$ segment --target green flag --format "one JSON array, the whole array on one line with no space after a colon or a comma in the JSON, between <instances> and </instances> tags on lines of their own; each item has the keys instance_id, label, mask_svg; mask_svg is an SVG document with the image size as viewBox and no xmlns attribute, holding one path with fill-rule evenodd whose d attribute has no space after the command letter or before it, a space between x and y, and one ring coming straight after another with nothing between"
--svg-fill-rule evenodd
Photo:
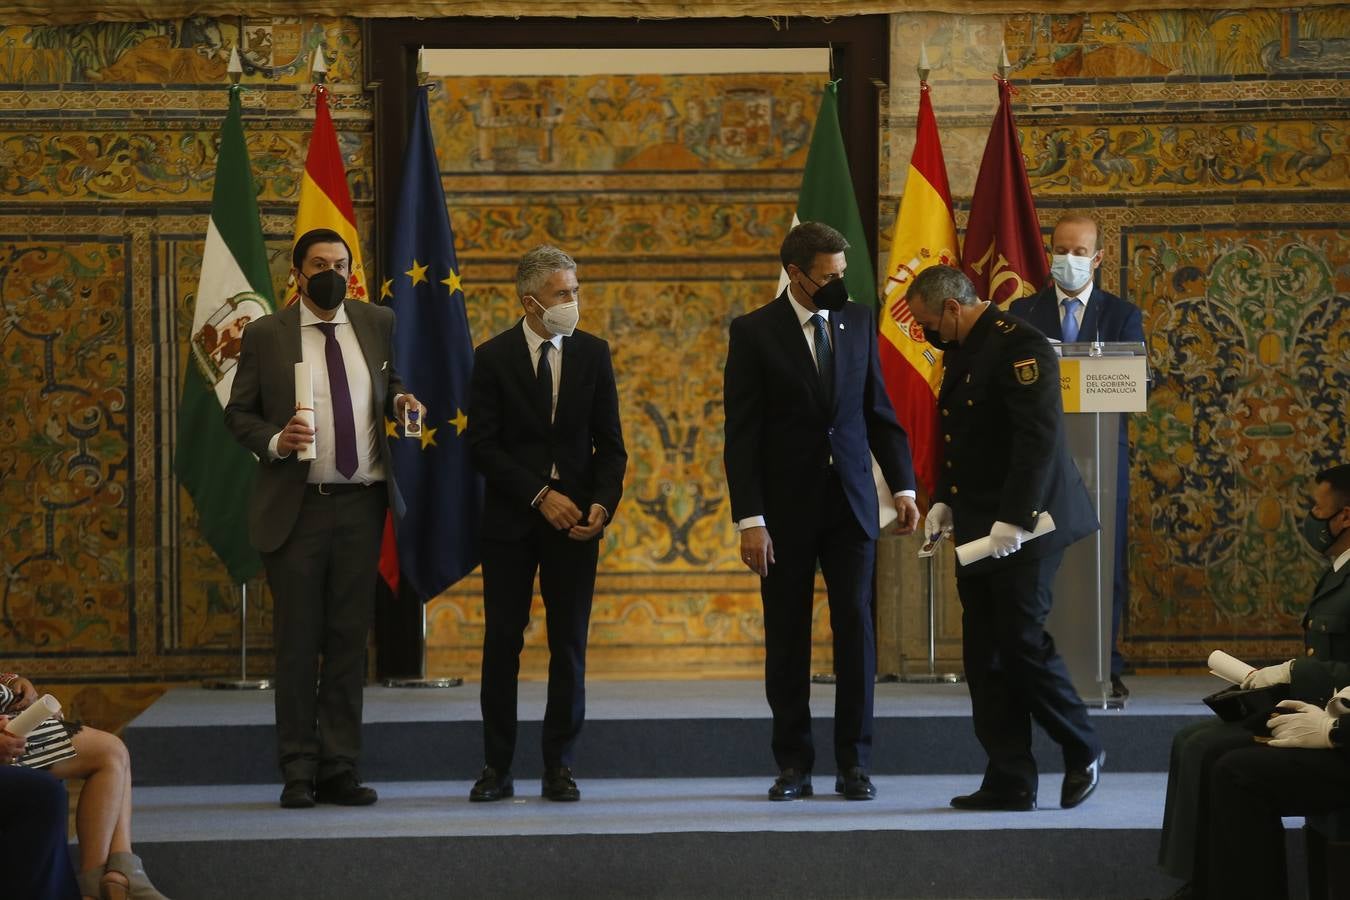
<instances>
[{"instance_id":1,"label":"green flag","mask_svg":"<svg viewBox=\"0 0 1350 900\"><path fill-rule=\"evenodd\" d=\"M793 225L809 221L823 222L841 232L851 245L846 253L847 268L844 280L851 300L876 309L877 299L873 261L855 197L838 119L837 82L827 82L823 92L805 167Z\"/></svg>"},{"instance_id":2,"label":"green flag","mask_svg":"<svg viewBox=\"0 0 1350 900\"><path fill-rule=\"evenodd\" d=\"M257 463L253 455L238 444L224 426L223 407L228 402L244 326L273 310L273 295L251 172L241 122L240 87L230 87L229 110L222 126L211 213L198 288L179 415L175 467L178 477L196 505L201 532L238 584L259 572L261 559L249 544L246 509Z\"/></svg>"}]
</instances>

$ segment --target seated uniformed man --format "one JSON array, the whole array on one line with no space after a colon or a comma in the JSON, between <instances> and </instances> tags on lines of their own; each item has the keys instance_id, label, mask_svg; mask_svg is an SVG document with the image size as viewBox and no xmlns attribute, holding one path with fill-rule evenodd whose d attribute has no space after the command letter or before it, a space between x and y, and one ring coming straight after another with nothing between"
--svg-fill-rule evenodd
<instances>
[{"instance_id":1,"label":"seated uniformed man","mask_svg":"<svg viewBox=\"0 0 1350 900\"><path fill-rule=\"evenodd\" d=\"M1304 657L1254 671L1242 685L1249 688L1288 683L1291 699L1323 706L1334 691L1350 683L1350 583L1350 464L1342 464L1317 473L1308 509L1300 527L1305 540L1332 563L1317 584L1303 621L1305 646ZM1186 882L1172 897L1179 899L1206 896L1203 856L1207 848L1208 794L1213 768L1227 753L1253 745L1253 733L1243 723L1207 720L1180 730L1173 740L1159 862L1164 871Z\"/></svg>"}]
</instances>

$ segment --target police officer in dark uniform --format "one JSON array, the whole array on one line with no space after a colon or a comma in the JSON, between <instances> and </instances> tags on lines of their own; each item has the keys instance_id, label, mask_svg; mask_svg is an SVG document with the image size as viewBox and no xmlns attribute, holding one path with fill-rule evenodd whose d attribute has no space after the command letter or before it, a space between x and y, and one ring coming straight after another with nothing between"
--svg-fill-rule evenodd
<instances>
[{"instance_id":1,"label":"police officer in dark uniform","mask_svg":"<svg viewBox=\"0 0 1350 900\"><path fill-rule=\"evenodd\" d=\"M957 545L988 536L993 551L990 558L957 567L957 586L963 609L963 653L976 733L989 759L981 788L950 801L958 809L1025 810L1035 809L1038 783L1031 743L1032 719L1061 746L1066 769L1059 804L1065 809L1082 803L1095 789L1105 754L1044 623L1052 605L1051 586L1067 546L1100 528L1091 501L1065 445L1057 359L1047 339L1032 326L979 299L969 279L957 269L935 265L921 272L909 288L908 303L932 344L945 351L943 383L938 400L944 460L925 528L929 535L952 528ZM1055 529L1033 540L1027 540L1042 511L1051 514Z\"/></svg>"}]
</instances>

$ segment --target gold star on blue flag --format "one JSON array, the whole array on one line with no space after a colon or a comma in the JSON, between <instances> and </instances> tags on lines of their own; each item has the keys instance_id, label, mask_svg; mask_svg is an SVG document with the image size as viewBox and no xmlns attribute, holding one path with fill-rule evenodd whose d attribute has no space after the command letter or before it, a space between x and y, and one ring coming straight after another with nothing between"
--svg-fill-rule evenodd
<instances>
[{"instance_id":1,"label":"gold star on blue flag","mask_svg":"<svg viewBox=\"0 0 1350 900\"><path fill-rule=\"evenodd\" d=\"M395 477L407 510L397 523L398 579L425 601L444 591L478 565L478 531L483 484L471 464L467 437L462 427L436 429L437 424L459 420L468 400L473 351L454 240L430 126L427 86L420 87L402 167L402 178L387 257L394 272L386 283L391 294L388 304L397 315L394 346L398 368L409 387L426 407L421 437L390 439Z\"/></svg>"}]
</instances>

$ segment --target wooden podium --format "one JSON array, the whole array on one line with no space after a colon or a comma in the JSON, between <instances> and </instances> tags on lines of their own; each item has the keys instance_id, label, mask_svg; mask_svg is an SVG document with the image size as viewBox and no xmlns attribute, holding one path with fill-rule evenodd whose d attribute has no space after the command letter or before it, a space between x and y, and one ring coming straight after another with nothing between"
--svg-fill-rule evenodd
<instances>
[{"instance_id":1,"label":"wooden podium","mask_svg":"<svg viewBox=\"0 0 1350 900\"><path fill-rule=\"evenodd\" d=\"M1125 423L1124 414L1146 410L1148 376L1146 352L1143 343L1089 343L1056 344L1060 359L1060 374L1067 444L1095 506L1102 529L1068 548L1054 585L1054 605L1046 625L1070 671L1075 686L1088 705L1106 707L1123 705L1110 699L1111 624L1117 496L1118 447Z\"/></svg>"}]
</instances>

